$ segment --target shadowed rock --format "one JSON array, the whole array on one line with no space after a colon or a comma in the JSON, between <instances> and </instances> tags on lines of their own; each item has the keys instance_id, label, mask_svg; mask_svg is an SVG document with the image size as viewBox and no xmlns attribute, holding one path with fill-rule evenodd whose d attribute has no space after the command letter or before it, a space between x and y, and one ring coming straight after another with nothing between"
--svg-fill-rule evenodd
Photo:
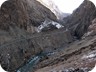
<instances>
[{"instance_id":1,"label":"shadowed rock","mask_svg":"<svg viewBox=\"0 0 96 72\"><path fill-rule=\"evenodd\" d=\"M85 31L86 33L89 26L90 25L92 20L96 17L96 11L95 6L92 2L88 0L84 0L84 2L75 10L74 11L69 17L65 18L64 17L65 23L65 25L70 29L71 29L73 35L78 36L76 37L80 38L84 35Z\"/></svg>"},{"instance_id":2,"label":"shadowed rock","mask_svg":"<svg viewBox=\"0 0 96 72\"><path fill-rule=\"evenodd\" d=\"M9 0L5 2L4 2L1 7L0 12L0 29L7 30L9 29L9 26L19 26L17 27L22 28L26 30L27 30L27 26L33 26L31 25L37 26L41 24L41 22L42 22L46 19L44 18L48 18L52 20L56 21L56 16L47 8L38 2L39 1L33 0Z\"/></svg>"}]
</instances>

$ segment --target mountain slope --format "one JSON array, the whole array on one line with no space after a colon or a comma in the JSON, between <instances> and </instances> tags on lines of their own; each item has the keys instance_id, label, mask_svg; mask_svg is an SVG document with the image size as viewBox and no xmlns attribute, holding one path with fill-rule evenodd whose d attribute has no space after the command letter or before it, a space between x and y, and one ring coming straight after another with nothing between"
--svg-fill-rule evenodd
<instances>
[{"instance_id":1,"label":"mountain slope","mask_svg":"<svg viewBox=\"0 0 96 72\"><path fill-rule=\"evenodd\" d=\"M37 26L41 24L45 19L46 18L48 18L52 20L56 21L56 16L47 8L41 4L37 1L33 0L26 0L28 1L24 0L9 0L5 2L4 2L1 7L0 12L0 29L7 30L9 29L9 26L14 26L14 25L24 29L27 30L27 26L30 25L30 26L34 25L32 26Z\"/></svg>"},{"instance_id":2,"label":"mountain slope","mask_svg":"<svg viewBox=\"0 0 96 72\"><path fill-rule=\"evenodd\" d=\"M66 18L64 18L65 23L66 27L69 27L67 28L71 29L73 35L78 36L76 37L81 38L87 30L89 26L90 25L92 20L96 17L96 10L95 6L92 2L88 0L84 0L84 2L75 10L74 11L71 15Z\"/></svg>"},{"instance_id":3,"label":"mountain slope","mask_svg":"<svg viewBox=\"0 0 96 72\"><path fill-rule=\"evenodd\" d=\"M56 15L58 19L61 19L61 15L62 13L52 0L38 0L39 2L48 8Z\"/></svg>"}]
</instances>

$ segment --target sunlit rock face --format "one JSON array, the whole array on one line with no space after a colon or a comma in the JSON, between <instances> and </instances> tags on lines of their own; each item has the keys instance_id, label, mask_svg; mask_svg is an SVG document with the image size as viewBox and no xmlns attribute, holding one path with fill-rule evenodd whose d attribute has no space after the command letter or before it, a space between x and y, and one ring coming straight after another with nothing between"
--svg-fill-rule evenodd
<instances>
[{"instance_id":1,"label":"sunlit rock face","mask_svg":"<svg viewBox=\"0 0 96 72\"><path fill-rule=\"evenodd\" d=\"M96 16L96 10L95 6L92 2L88 0L84 0L82 4L75 10L74 11L69 17L65 18L64 17L65 25L72 30L70 31L74 33L71 33L79 38L81 38L85 33L86 31L87 33L88 28L91 23L91 22Z\"/></svg>"},{"instance_id":2,"label":"sunlit rock face","mask_svg":"<svg viewBox=\"0 0 96 72\"><path fill-rule=\"evenodd\" d=\"M36 0L38 1L42 4L48 8L56 15L58 19L59 19L63 18L61 17L62 13L56 5L52 0Z\"/></svg>"}]
</instances>

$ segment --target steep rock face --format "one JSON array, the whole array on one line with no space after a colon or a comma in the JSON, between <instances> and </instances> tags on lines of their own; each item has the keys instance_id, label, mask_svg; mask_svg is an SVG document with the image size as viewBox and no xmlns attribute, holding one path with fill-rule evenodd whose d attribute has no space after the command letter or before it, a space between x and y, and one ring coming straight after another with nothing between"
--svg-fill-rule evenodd
<instances>
[{"instance_id":1,"label":"steep rock face","mask_svg":"<svg viewBox=\"0 0 96 72\"><path fill-rule=\"evenodd\" d=\"M9 26L17 26L21 28L23 28L27 30L27 26L31 26L32 25L37 26L41 24L41 22L42 22L46 19L44 18L49 18L55 21L56 21L56 16L47 8L35 0L9 0L5 2L4 2L1 7L0 12L0 29L7 30L9 29Z\"/></svg>"},{"instance_id":2,"label":"steep rock face","mask_svg":"<svg viewBox=\"0 0 96 72\"><path fill-rule=\"evenodd\" d=\"M56 15L58 19L62 19L61 18L62 13L56 5L52 0L38 0L39 2L48 8Z\"/></svg>"},{"instance_id":3,"label":"steep rock face","mask_svg":"<svg viewBox=\"0 0 96 72\"><path fill-rule=\"evenodd\" d=\"M96 33L96 17L93 21L92 19L92 24L88 27L88 31L92 34L89 35L93 34L91 35L95 35Z\"/></svg>"},{"instance_id":4,"label":"steep rock face","mask_svg":"<svg viewBox=\"0 0 96 72\"><path fill-rule=\"evenodd\" d=\"M23 28L24 27L25 29L28 23L28 13L26 13L26 11L24 7L22 2L18 0L17 1L17 2L14 0L11 0L4 2L1 7L0 12L0 29L7 30L8 30L10 26L17 26L21 28ZM18 3L18 1L19 1L19 2Z\"/></svg>"},{"instance_id":5,"label":"steep rock face","mask_svg":"<svg viewBox=\"0 0 96 72\"><path fill-rule=\"evenodd\" d=\"M46 19L44 18L48 18L54 21L56 21L56 15L55 17L54 13L51 12L50 9L47 8L35 0L29 0L27 1L29 6L28 9L29 7L28 12L30 13L28 13L30 16L31 21L34 25L35 23L33 22L38 22L36 25L42 24L40 23L42 22ZM33 10L31 10L32 7Z\"/></svg>"},{"instance_id":6,"label":"steep rock face","mask_svg":"<svg viewBox=\"0 0 96 72\"><path fill-rule=\"evenodd\" d=\"M96 11L95 6L92 2L88 0L84 0L84 1L72 14L68 17L64 19L65 21L65 25L70 29L71 29L73 35L78 36L76 37L81 38L85 32L86 32L88 28L91 23L91 22L96 16Z\"/></svg>"},{"instance_id":7,"label":"steep rock face","mask_svg":"<svg viewBox=\"0 0 96 72\"><path fill-rule=\"evenodd\" d=\"M56 15L58 20L63 20L63 18L69 16L71 14L67 13L63 13L58 7L55 3L54 0L36 0L38 1L42 4L48 8Z\"/></svg>"},{"instance_id":8,"label":"steep rock face","mask_svg":"<svg viewBox=\"0 0 96 72\"><path fill-rule=\"evenodd\" d=\"M88 28L88 31L84 34L82 38L89 37L87 36L92 36L96 34L96 17L93 21L92 19L92 22Z\"/></svg>"}]
</instances>

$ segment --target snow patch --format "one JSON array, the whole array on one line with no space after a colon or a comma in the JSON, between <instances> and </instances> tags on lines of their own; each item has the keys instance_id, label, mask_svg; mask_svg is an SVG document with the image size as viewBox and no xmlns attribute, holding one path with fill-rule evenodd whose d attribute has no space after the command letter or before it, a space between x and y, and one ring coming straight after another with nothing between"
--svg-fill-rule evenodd
<instances>
[{"instance_id":1,"label":"snow patch","mask_svg":"<svg viewBox=\"0 0 96 72\"><path fill-rule=\"evenodd\" d=\"M88 59L95 58L96 56L96 51L92 51L94 52L91 52L87 55L85 55L81 58L84 59Z\"/></svg>"},{"instance_id":2,"label":"snow patch","mask_svg":"<svg viewBox=\"0 0 96 72\"><path fill-rule=\"evenodd\" d=\"M88 55L85 55L82 57L87 59L88 58L92 58L96 56L96 54L89 54L91 55L86 56Z\"/></svg>"},{"instance_id":3,"label":"snow patch","mask_svg":"<svg viewBox=\"0 0 96 72\"><path fill-rule=\"evenodd\" d=\"M37 32L41 32L43 28L48 27L51 25L55 26L57 29L63 28L64 26L60 24L49 19L46 19L44 22L43 21L41 25L37 27Z\"/></svg>"}]
</instances>

